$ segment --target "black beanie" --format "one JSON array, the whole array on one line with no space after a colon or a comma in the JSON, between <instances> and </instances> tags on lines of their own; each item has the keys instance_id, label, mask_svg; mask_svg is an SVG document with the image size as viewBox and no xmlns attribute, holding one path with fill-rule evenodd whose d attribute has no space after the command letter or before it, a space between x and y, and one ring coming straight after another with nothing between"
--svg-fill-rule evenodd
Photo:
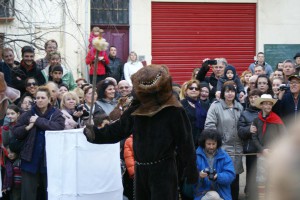
<instances>
[{"instance_id":1,"label":"black beanie","mask_svg":"<svg viewBox=\"0 0 300 200\"><path fill-rule=\"evenodd\" d=\"M63 69L61 65L56 65L52 67L52 72L57 71L63 72Z\"/></svg>"}]
</instances>

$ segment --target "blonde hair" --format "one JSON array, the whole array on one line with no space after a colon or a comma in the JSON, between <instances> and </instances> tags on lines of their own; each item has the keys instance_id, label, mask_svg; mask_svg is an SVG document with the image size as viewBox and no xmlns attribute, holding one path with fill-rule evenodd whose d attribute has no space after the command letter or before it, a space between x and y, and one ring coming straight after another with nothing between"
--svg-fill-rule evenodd
<instances>
[{"instance_id":1,"label":"blonde hair","mask_svg":"<svg viewBox=\"0 0 300 200\"><path fill-rule=\"evenodd\" d=\"M181 100L185 98L185 93L187 86L188 81L187 81L183 83L181 87L179 95L179 99Z\"/></svg>"},{"instance_id":2,"label":"blonde hair","mask_svg":"<svg viewBox=\"0 0 300 200\"><path fill-rule=\"evenodd\" d=\"M246 84L245 77L248 73L249 74L252 76L252 72L248 70L246 70L242 73L241 78L242 79L240 79L242 84L245 86L246 86L247 82Z\"/></svg>"},{"instance_id":3,"label":"blonde hair","mask_svg":"<svg viewBox=\"0 0 300 200\"><path fill-rule=\"evenodd\" d=\"M72 91L77 94L78 97L80 97L84 98L84 91L80 88L77 87Z\"/></svg>"},{"instance_id":4,"label":"blonde hair","mask_svg":"<svg viewBox=\"0 0 300 200\"><path fill-rule=\"evenodd\" d=\"M128 57L127 63L128 62L133 61L131 62L136 62L138 59L137 53L135 51L131 51ZM130 55L133 54L136 56L136 60L132 61L130 58Z\"/></svg>"},{"instance_id":5,"label":"blonde hair","mask_svg":"<svg viewBox=\"0 0 300 200\"><path fill-rule=\"evenodd\" d=\"M55 52L51 52L49 55L50 60L52 57L56 55L61 59L61 55L60 52L57 51L53 51Z\"/></svg>"},{"instance_id":6,"label":"blonde hair","mask_svg":"<svg viewBox=\"0 0 300 200\"><path fill-rule=\"evenodd\" d=\"M67 109L65 105L65 101L67 97L69 97L74 98L74 99L76 102L77 105L79 103L79 99L76 93L72 91L70 92L66 92L63 96L61 102L61 109Z\"/></svg>"}]
</instances>

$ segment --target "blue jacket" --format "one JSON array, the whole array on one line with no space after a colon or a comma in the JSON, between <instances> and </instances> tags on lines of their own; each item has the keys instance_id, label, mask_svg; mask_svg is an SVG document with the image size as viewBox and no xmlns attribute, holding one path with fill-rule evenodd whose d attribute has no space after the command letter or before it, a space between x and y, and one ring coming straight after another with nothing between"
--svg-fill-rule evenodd
<instances>
[{"instance_id":1,"label":"blue jacket","mask_svg":"<svg viewBox=\"0 0 300 200\"><path fill-rule=\"evenodd\" d=\"M213 166L217 173L217 179L214 181L210 181L207 177L203 179L199 177L198 183L199 184L195 186L196 188L195 192L196 192L194 200L199 200L204 196L203 192L205 191L209 191L210 190L213 183L215 182L214 187L216 191L220 196L222 198L225 200L230 200L232 199L230 185L235 178L235 174L233 162L229 156L225 151L220 148L218 148L217 152L214 158L214 162ZM196 151L197 159L197 167L199 172L204 169L209 167L208 161L205 153L201 147L198 147Z\"/></svg>"}]
</instances>

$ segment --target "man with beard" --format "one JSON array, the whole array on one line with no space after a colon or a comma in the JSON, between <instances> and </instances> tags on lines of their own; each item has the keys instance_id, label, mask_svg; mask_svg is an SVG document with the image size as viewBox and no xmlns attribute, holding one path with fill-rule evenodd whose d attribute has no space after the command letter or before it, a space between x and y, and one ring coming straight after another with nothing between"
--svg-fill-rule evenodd
<instances>
[{"instance_id":1,"label":"man with beard","mask_svg":"<svg viewBox=\"0 0 300 200\"><path fill-rule=\"evenodd\" d=\"M221 149L222 144L222 140L221 135L217 130L213 129L205 129L201 134L199 141L199 146L196 151L197 159L197 166L199 173L199 180L195 192L194 196L194 200L207 199L219 199L230 200L232 199L231 194L230 184L235 178L235 173L233 163L229 155L225 151Z\"/></svg>"},{"instance_id":2,"label":"man with beard","mask_svg":"<svg viewBox=\"0 0 300 200\"><path fill-rule=\"evenodd\" d=\"M43 76L41 72L37 67L36 63L34 60L35 53L34 52L34 48L30 46L24 46L21 51L22 51L22 59L19 66L12 69L12 86L17 89L21 91L21 97L25 92L25 80L30 77L34 77L37 81L39 85L43 85L45 82Z\"/></svg>"}]
</instances>

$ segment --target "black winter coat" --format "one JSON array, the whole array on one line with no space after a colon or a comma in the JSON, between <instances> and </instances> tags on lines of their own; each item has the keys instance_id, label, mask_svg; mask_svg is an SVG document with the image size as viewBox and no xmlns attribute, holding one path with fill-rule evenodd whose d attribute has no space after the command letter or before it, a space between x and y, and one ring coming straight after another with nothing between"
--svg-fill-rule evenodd
<instances>
[{"instance_id":1,"label":"black winter coat","mask_svg":"<svg viewBox=\"0 0 300 200\"><path fill-rule=\"evenodd\" d=\"M131 115L138 106L131 106L123 113L120 119L101 129L99 129L94 125L95 139L92 143L99 144L106 144L119 142L133 134L133 147L135 160L142 163L157 161L166 158L174 158L175 149L183 162L184 167L186 167L186 175L188 183L196 183L198 179L198 174L196 164L196 155L191 132L191 127L186 114L183 108L180 108L171 106L164 108L152 117L147 116Z\"/></svg>"},{"instance_id":2,"label":"black winter coat","mask_svg":"<svg viewBox=\"0 0 300 200\"><path fill-rule=\"evenodd\" d=\"M112 58L114 57L109 56L109 62L108 67L110 72L107 75L114 78L118 83L119 81L124 79L123 70L123 63L121 59L116 57Z\"/></svg>"},{"instance_id":3,"label":"black winter coat","mask_svg":"<svg viewBox=\"0 0 300 200\"><path fill-rule=\"evenodd\" d=\"M24 144L23 149L22 149L20 154L21 158L29 162L32 160L32 155L33 153L36 136L37 134L36 127L44 131L49 130L64 130L65 124L65 119L62 114L61 111L49 105L47 111L43 114L39 112L37 112L38 117L33 127L28 131L24 128L29 125L29 121L30 117L34 115L33 109L22 114L17 121L16 125L12 128L12 133L16 138L20 140L24 140ZM43 116L47 116L49 112L53 112L50 117L50 121ZM51 109L55 109L55 112L51 111Z\"/></svg>"},{"instance_id":4,"label":"black winter coat","mask_svg":"<svg viewBox=\"0 0 300 200\"><path fill-rule=\"evenodd\" d=\"M217 90L218 79L216 78L214 73L213 73L208 77L206 77L206 75L210 68L209 67L209 66L204 63L203 62L202 66L199 71L197 75L196 79L201 82L205 81L206 82L212 86L212 88L210 88L209 97L209 98L211 102L216 98L215 95L215 94Z\"/></svg>"},{"instance_id":5,"label":"black winter coat","mask_svg":"<svg viewBox=\"0 0 300 200\"><path fill-rule=\"evenodd\" d=\"M293 122L299 120L299 117L296 117L299 115L300 111L300 95L298 96L298 100L297 105L295 105L294 98L291 92L288 92L284 94L282 100L278 100L276 104L274 106L272 110L278 115L279 115L282 120L283 120L285 124L288 124L289 121L288 121L290 117L291 122Z\"/></svg>"},{"instance_id":6,"label":"black winter coat","mask_svg":"<svg viewBox=\"0 0 300 200\"><path fill-rule=\"evenodd\" d=\"M34 77L38 82L38 85L42 85L45 84L45 80L41 72L42 71L38 69L36 64L34 61L32 69L27 71L23 65L25 65L25 64L21 62L21 64L17 67L13 68L11 72L12 80L12 86L17 89L21 92L21 96L25 93L26 89L25 82L26 79L30 77Z\"/></svg>"},{"instance_id":7,"label":"black winter coat","mask_svg":"<svg viewBox=\"0 0 300 200\"><path fill-rule=\"evenodd\" d=\"M198 140L200 135L203 130L204 129L197 128L196 125L196 109L190 105L186 99L182 99L184 100L181 100L181 103L186 112L188 117L191 124L193 138L195 146L198 146ZM200 101L201 107L203 109L207 112L209 108L209 102L206 102ZM204 126L205 121L204 119L203 126Z\"/></svg>"},{"instance_id":8,"label":"black winter coat","mask_svg":"<svg viewBox=\"0 0 300 200\"><path fill-rule=\"evenodd\" d=\"M254 107L250 106L250 107L243 111L239 119L238 126L238 135L241 139L243 142L243 152L246 153L257 153L257 149L252 139L252 134L250 131L250 127L254 119L258 117L258 113L260 110Z\"/></svg>"}]
</instances>

